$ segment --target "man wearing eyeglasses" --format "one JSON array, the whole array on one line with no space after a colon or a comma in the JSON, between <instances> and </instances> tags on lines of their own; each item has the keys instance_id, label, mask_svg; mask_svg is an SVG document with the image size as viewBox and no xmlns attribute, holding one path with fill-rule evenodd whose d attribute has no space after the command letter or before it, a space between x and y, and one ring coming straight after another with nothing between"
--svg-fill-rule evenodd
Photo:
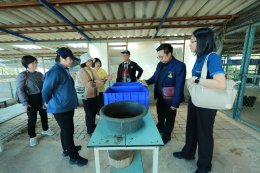
<instances>
[{"instance_id":1,"label":"man wearing eyeglasses","mask_svg":"<svg viewBox=\"0 0 260 173\"><path fill-rule=\"evenodd\" d=\"M130 52L129 50L125 50L121 52L123 55L123 62L120 64L119 65L117 73L117 77L116 81L119 82L135 82L140 79L141 76L143 72L143 69L135 62L130 60ZM136 72L138 72L137 76L136 77Z\"/></svg>"},{"instance_id":2,"label":"man wearing eyeglasses","mask_svg":"<svg viewBox=\"0 0 260 173\"><path fill-rule=\"evenodd\" d=\"M177 109L182 101L183 99L183 93L185 81L186 73L186 68L184 63L178 60L172 55L173 51L173 47L169 44L162 44L157 48L158 58L160 61L157 66L156 70L151 78L141 83L145 86L152 84L155 84L154 89L154 97L157 101L156 108L157 108L158 120L157 127L159 132L162 133L162 139L165 145L171 138L171 133L174 127L175 120Z\"/></svg>"}]
</instances>

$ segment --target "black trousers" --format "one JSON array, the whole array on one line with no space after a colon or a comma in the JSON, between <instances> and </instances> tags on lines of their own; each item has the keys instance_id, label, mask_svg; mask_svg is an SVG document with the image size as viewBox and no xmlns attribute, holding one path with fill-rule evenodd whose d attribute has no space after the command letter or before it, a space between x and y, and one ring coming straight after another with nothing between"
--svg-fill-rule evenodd
<instances>
[{"instance_id":1,"label":"black trousers","mask_svg":"<svg viewBox=\"0 0 260 173\"><path fill-rule=\"evenodd\" d=\"M163 134L166 135L171 135L171 133L174 127L176 114L176 110L171 110L169 105L167 105L163 99L163 97L159 95L157 101L156 105L158 118L158 122L157 126L159 130L160 129L163 130Z\"/></svg>"},{"instance_id":2,"label":"black trousers","mask_svg":"<svg viewBox=\"0 0 260 173\"><path fill-rule=\"evenodd\" d=\"M54 116L59 126L61 131L60 133L60 137L63 150L68 152L71 159L74 159L78 157L79 155L77 149L76 149L73 137L74 133L74 124L73 120L74 114L74 110L70 110L72 111L69 111L61 113L55 113Z\"/></svg>"},{"instance_id":3,"label":"black trousers","mask_svg":"<svg viewBox=\"0 0 260 173\"><path fill-rule=\"evenodd\" d=\"M197 165L199 170L208 171L212 170L211 169L211 164L213 153L214 142L213 137L213 128L215 120L215 118L217 110L212 109L208 109L197 107L192 103L191 98L189 99L188 108L187 122L186 129L186 134L185 145L183 149L182 150L183 155L190 157L192 157L195 155L197 146L198 144L198 158Z\"/></svg>"},{"instance_id":4,"label":"black trousers","mask_svg":"<svg viewBox=\"0 0 260 173\"><path fill-rule=\"evenodd\" d=\"M104 105L104 97L103 92L99 92L98 101L98 106L99 104L98 110L98 114L100 110Z\"/></svg>"},{"instance_id":5,"label":"black trousers","mask_svg":"<svg viewBox=\"0 0 260 173\"><path fill-rule=\"evenodd\" d=\"M85 114L85 120L87 128L87 133L89 134L93 133L94 130L96 125L95 124L96 115L98 112L99 105L98 104L98 97L94 97L96 98L87 98L87 100L85 100L83 99L84 108Z\"/></svg>"},{"instance_id":6,"label":"black trousers","mask_svg":"<svg viewBox=\"0 0 260 173\"><path fill-rule=\"evenodd\" d=\"M32 95L28 95L28 102L31 107L28 107L27 111L28 119L28 136L29 134L30 138L34 138L36 136L35 129L37 120L37 116L38 110L40 115L41 120L42 128L44 131L48 130L48 119L46 110L42 108L42 101L41 94L34 94Z\"/></svg>"}]
</instances>

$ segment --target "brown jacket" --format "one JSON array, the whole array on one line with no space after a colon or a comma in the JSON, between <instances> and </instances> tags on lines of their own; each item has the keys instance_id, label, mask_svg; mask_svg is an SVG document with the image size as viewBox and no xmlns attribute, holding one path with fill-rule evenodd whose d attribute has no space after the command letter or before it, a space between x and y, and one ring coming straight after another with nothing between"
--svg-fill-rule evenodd
<instances>
[{"instance_id":1,"label":"brown jacket","mask_svg":"<svg viewBox=\"0 0 260 173\"><path fill-rule=\"evenodd\" d=\"M100 80L96 71L92 69L91 68L92 75L94 79L92 80L90 76L86 70L84 69L86 68L82 68L77 72L77 76L80 81L87 89L87 98L93 98L98 96L98 89L97 89L100 85Z\"/></svg>"}]
</instances>

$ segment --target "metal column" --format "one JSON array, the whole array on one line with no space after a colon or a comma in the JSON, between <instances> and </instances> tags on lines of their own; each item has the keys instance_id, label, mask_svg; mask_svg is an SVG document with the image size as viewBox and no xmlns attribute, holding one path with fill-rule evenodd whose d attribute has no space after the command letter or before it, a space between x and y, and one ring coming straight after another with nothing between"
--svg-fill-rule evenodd
<instances>
[{"instance_id":1,"label":"metal column","mask_svg":"<svg viewBox=\"0 0 260 173\"><path fill-rule=\"evenodd\" d=\"M257 27L253 26L250 25L247 30L244 44L242 60L241 65L240 72L240 76L241 84L239 87L238 94L238 98L234 106L233 117L235 119L239 119L242 110L243 104L243 99L246 83L247 76L246 76L250 62L251 54L254 41L255 34L256 28Z\"/></svg>"}]
</instances>

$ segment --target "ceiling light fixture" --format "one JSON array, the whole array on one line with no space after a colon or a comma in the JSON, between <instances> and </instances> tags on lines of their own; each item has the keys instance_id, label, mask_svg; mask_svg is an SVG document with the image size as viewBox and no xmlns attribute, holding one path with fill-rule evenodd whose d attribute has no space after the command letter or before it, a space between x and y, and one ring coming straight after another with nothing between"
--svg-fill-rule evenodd
<instances>
[{"instance_id":1,"label":"ceiling light fixture","mask_svg":"<svg viewBox=\"0 0 260 173\"><path fill-rule=\"evenodd\" d=\"M32 49L37 50L38 49L42 49L42 47L35 45L12 45L15 47L23 49Z\"/></svg>"},{"instance_id":2,"label":"ceiling light fixture","mask_svg":"<svg viewBox=\"0 0 260 173\"><path fill-rule=\"evenodd\" d=\"M86 43L71 43L67 44L67 45L73 48L87 48L88 46L88 44Z\"/></svg>"},{"instance_id":3,"label":"ceiling light fixture","mask_svg":"<svg viewBox=\"0 0 260 173\"><path fill-rule=\"evenodd\" d=\"M119 46L126 45L126 42L113 42L108 44L111 46Z\"/></svg>"}]
</instances>

